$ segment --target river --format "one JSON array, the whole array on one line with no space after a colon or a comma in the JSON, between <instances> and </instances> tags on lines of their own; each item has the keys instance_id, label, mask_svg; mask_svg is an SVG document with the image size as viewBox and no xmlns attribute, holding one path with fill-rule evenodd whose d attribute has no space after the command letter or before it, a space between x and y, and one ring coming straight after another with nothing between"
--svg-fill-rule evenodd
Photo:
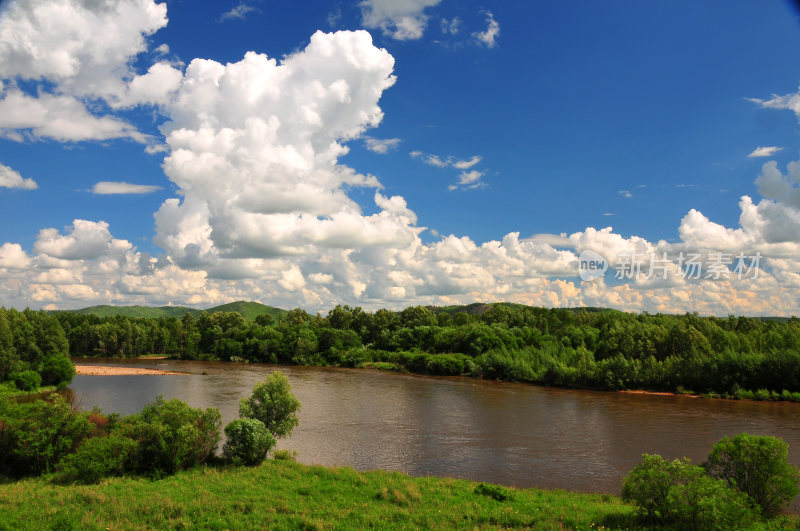
<instances>
[{"instance_id":1,"label":"river","mask_svg":"<svg viewBox=\"0 0 800 531\"><path fill-rule=\"evenodd\" d=\"M790 462L800 465L800 404L722 400L559 389L520 384L449 377L439 378L368 370L160 360L103 360L101 364L146 367L191 373L187 375L159 376L76 376L71 386L82 409L98 406L106 412L135 413L161 393L166 398L180 398L194 407L215 407L221 410L224 424L236 417L239 399L249 395L253 386L271 372L280 369L286 374L301 405L300 422L290 438L280 441L278 447L298 451L298 461L309 464L350 466L360 470L376 469L397 470L414 475L452 476L522 487L561 488L575 491L618 493L625 474L640 461L641 453L656 453L670 459L685 456L700 464L718 439L741 432L779 436L790 444ZM797 502L791 508L797 513L800 507Z\"/></svg>"}]
</instances>

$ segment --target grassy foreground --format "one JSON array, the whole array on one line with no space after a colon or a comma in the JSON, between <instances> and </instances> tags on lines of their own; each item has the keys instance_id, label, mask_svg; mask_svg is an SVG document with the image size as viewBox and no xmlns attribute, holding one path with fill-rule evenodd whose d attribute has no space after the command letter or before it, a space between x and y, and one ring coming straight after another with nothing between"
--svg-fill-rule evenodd
<instances>
[{"instance_id":1,"label":"grassy foreground","mask_svg":"<svg viewBox=\"0 0 800 531\"><path fill-rule=\"evenodd\" d=\"M41 478L0 485L0 529L267 529L382 529L515 528L560 529L638 528L632 508L614 496L528 489L476 489L478 484L470 481L435 477L412 478L404 474L377 471L361 473L348 468L328 468L308 466L288 461L271 460L256 468L201 468L156 481L146 479L114 478L94 486L56 486ZM770 528L798 527L797 518L791 517L772 522ZM503 494L510 494L510 499L499 501Z\"/></svg>"}]
</instances>

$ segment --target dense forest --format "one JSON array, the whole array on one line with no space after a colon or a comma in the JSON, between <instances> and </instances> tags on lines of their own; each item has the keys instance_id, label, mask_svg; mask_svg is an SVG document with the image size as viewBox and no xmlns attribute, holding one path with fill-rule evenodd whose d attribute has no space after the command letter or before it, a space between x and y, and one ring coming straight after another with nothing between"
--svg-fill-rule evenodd
<instances>
[{"instance_id":1,"label":"dense forest","mask_svg":"<svg viewBox=\"0 0 800 531\"><path fill-rule=\"evenodd\" d=\"M123 316L103 317L65 312L51 313L0 309L0 381L27 369L39 372L46 383L59 383L47 368L66 356L132 357L156 353L180 359L208 359L290 364L378 368L439 375L457 375L564 386L607 389L640 389L718 394L728 396L800 400L800 319L772 320L742 317L714 318L695 315L633 314L613 311L550 309L500 303L441 308L416 306L398 312L386 310L369 313L357 307L337 306L326 317L312 316L299 308L277 316L263 314L250 321L235 312L202 312L198 318L188 313L182 317L142 318Z\"/></svg>"}]
</instances>

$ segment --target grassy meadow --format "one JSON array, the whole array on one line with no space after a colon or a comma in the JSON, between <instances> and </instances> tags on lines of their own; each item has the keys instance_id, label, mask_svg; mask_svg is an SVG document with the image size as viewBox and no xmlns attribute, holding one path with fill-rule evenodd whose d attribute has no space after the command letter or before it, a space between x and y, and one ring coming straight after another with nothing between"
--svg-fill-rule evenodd
<instances>
[{"instance_id":1,"label":"grassy meadow","mask_svg":"<svg viewBox=\"0 0 800 531\"><path fill-rule=\"evenodd\" d=\"M615 496L529 489L511 489L456 479L428 477L414 478L395 472L360 472L347 468L325 468L281 460L270 460L256 468L228 468L202 467L158 480L135 478L113 478L92 486L60 486L51 483L44 477L0 485L0 529L16 530L25 529L319 529L496 529L519 528L552 529L641 529L632 508ZM781 517L769 523L769 529L798 528L797 517Z\"/></svg>"}]
</instances>

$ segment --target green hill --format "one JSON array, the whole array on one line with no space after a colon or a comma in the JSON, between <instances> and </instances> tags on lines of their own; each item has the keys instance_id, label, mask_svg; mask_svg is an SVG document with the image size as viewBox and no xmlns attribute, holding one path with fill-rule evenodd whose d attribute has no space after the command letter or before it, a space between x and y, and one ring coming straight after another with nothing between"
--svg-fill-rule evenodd
<instances>
[{"instance_id":1,"label":"green hill","mask_svg":"<svg viewBox=\"0 0 800 531\"><path fill-rule=\"evenodd\" d=\"M197 318L204 311L211 313L218 312L235 312L240 314L247 320L254 320L258 315L265 314L271 315L277 319L288 311L254 302L239 301L231 303L225 304L203 310L177 306L148 307L144 306L124 306L102 305L89 307L76 310L66 310L69 312L79 314L92 314L100 317L123 316L127 317L150 318L173 317L179 318L188 313Z\"/></svg>"},{"instance_id":2,"label":"green hill","mask_svg":"<svg viewBox=\"0 0 800 531\"><path fill-rule=\"evenodd\" d=\"M69 312L83 315L92 314L101 317L123 316L128 317L150 318L173 317L179 318L189 312L194 316L200 316L201 310L177 306L173 307L169 306L158 307L98 305L76 310L66 310Z\"/></svg>"},{"instance_id":3,"label":"green hill","mask_svg":"<svg viewBox=\"0 0 800 531\"><path fill-rule=\"evenodd\" d=\"M205 311L210 313L217 312L235 312L240 314L247 320L254 320L258 315L267 314L273 316L276 320L289 312L285 310L261 304L256 302L238 301L214 307Z\"/></svg>"}]
</instances>

